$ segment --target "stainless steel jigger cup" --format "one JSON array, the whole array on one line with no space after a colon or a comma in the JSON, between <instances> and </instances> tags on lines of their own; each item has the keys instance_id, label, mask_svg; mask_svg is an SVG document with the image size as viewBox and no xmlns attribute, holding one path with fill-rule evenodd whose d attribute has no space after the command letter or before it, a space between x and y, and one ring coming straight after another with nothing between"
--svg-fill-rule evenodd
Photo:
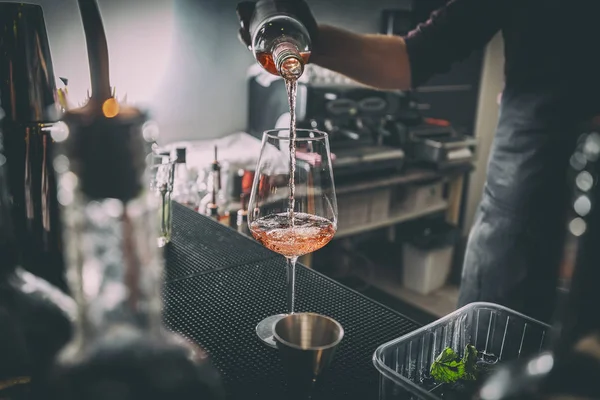
<instances>
[{"instance_id":1,"label":"stainless steel jigger cup","mask_svg":"<svg viewBox=\"0 0 600 400\"><path fill-rule=\"evenodd\" d=\"M336 350L344 335L343 327L336 321L328 317L312 313L295 313L282 318L275 324L274 335L291 391L300 396L309 393L321 372L331 363Z\"/></svg>"}]
</instances>

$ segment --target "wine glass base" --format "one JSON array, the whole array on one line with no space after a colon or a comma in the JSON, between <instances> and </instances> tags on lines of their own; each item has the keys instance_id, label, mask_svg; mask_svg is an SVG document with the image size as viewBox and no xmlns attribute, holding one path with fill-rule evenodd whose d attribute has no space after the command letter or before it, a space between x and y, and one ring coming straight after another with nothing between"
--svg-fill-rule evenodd
<instances>
[{"instance_id":1,"label":"wine glass base","mask_svg":"<svg viewBox=\"0 0 600 400\"><path fill-rule=\"evenodd\" d=\"M278 315L270 316L261 321L256 327L256 332L259 339L269 347L276 348L276 343L273 334L274 328L276 323L288 314L280 314Z\"/></svg>"}]
</instances>

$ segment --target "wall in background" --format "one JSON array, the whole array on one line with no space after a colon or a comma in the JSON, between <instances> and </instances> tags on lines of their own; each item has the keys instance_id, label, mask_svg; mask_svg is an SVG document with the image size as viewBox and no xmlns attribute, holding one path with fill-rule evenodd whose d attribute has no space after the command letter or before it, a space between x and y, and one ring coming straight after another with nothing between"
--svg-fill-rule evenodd
<instances>
[{"instance_id":1,"label":"wall in background","mask_svg":"<svg viewBox=\"0 0 600 400\"><path fill-rule=\"evenodd\" d=\"M488 45L485 52L475 127L475 135L478 140L478 156L474 171L470 177L467 193L463 235L467 235L472 225L483 191L487 170L487 166L491 145L494 137L499 115L498 95L502 92L504 84L504 45L501 33L497 34Z\"/></svg>"},{"instance_id":2,"label":"wall in background","mask_svg":"<svg viewBox=\"0 0 600 400\"><path fill-rule=\"evenodd\" d=\"M236 0L177 0L176 4L177 38L178 42L175 52L176 65L172 67L170 74L174 90L170 108L167 112L172 130L166 133L169 139L212 137L220 136L244 129L247 123L247 88L246 75L247 69L254 61L251 55L238 40L237 33L239 26L235 13ZM380 23L380 12L385 8L397 8L408 2L400 0L308 0L318 21L350 28L359 32L378 32Z\"/></svg>"},{"instance_id":3,"label":"wall in background","mask_svg":"<svg viewBox=\"0 0 600 400\"><path fill-rule=\"evenodd\" d=\"M99 0L109 44L111 71L111 81L121 95L126 91L132 100L147 104L159 104L162 100L158 94L164 84L167 71L171 68L175 30L175 8L173 0ZM55 74L56 78L65 77L69 78L70 94L74 100L84 100L89 86L89 71L83 29L76 0L35 0L31 2L43 6L49 36Z\"/></svg>"},{"instance_id":4,"label":"wall in background","mask_svg":"<svg viewBox=\"0 0 600 400\"><path fill-rule=\"evenodd\" d=\"M127 92L130 98L149 106L162 125L162 141L219 137L245 128L247 117L247 100L246 69L254 62L250 53L244 49L237 39L238 22L235 15L236 0L98 0L104 18L110 49L112 80L120 93ZM89 77L83 32L76 0L32 0L43 6L50 38L56 77L64 76L70 78L70 93L76 99L83 99L89 86ZM498 117L497 95L502 89L503 48L500 34L487 46L476 125L476 135L480 141L478 166L471 178L465 224L466 230L470 227L483 187L489 150ZM380 14L382 9L406 7L409 0L308 0L319 21L349 28L358 32L378 32L380 25Z\"/></svg>"},{"instance_id":5,"label":"wall in background","mask_svg":"<svg viewBox=\"0 0 600 400\"><path fill-rule=\"evenodd\" d=\"M237 38L238 22L235 13L236 0L98 0L104 20L109 44L112 80L119 94L127 92L129 98L149 107L162 127L161 141L170 142L175 140L218 137L244 129L247 121L247 99L246 70L254 61L249 51L245 50ZM69 77L70 95L76 100L84 99L90 83L84 36L76 0L31 0L43 6L49 34L56 78ZM358 32L375 32L379 31L381 10L387 8L403 8L408 2L404 0L308 0L319 21L349 28Z\"/></svg>"}]
</instances>

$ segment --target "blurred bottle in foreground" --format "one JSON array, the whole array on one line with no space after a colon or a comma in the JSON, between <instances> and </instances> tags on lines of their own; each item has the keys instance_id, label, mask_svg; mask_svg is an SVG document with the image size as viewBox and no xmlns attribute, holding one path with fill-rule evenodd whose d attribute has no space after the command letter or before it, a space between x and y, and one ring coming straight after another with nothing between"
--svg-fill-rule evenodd
<instances>
[{"instance_id":1,"label":"blurred bottle in foreground","mask_svg":"<svg viewBox=\"0 0 600 400\"><path fill-rule=\"evenodd\" d=\"M75 317L75 303L72 299L46 281L28 272L20 267L19 252L14 233L8 189L7 176L5 171L6 159L2 153L2 147L0 142L0 399L22 399L29 398L32 386L37 385L40 379L51 365L56 354L68 341L71 336L71 322Z\"/></svg>"},{"instance_id":2,"label":"blurred bottle in foreground","mask_svg":"<svg viewBox=\"0 0 600 400\"><path fill-rule=\"evenodd\" d=\"M570 202L566 248L575 250L568 252L563 267L562 275L570 278L570 286L567 300L553 328L553 336L549 350L533 358L499 368L482 387L478 397L483 400L526 399L600 399L600 387L597 381L600 373L600 267L600 123L596 122L585 127L585 133L580 138L575 152L571 158L569 180L574 188L574 194Z\"/></svg>"},{"instance_id":3,"label":"blurred bottle in foreground","mask_svg":"<svg viewBox=\"0 0 600 400\"><path fill-rule=\"evenodd\" d=\"M91 98L84 107L67 112L64 117L64 129L53 134L59 150L53 162L59 184L58 199L61 205L68 281L77 303L77 320L73 340L65 346L58 356L51 374L47 376L47 391L42 398L68 400L97 399L141 400L150 398L165 399L213 399L221 397L220 380L207 355L201 348L166 330L162 323L162 302L161 291L164 273L164 261L156 244L158 200L150 193L146 179L146 156L142 131L147 119L144 113L135 108L119 104L110 94L108 49L98 5L95 0L79 0L89 57L92 88Z\"/></svg>"},{"instance_id":4,"label":"blurred bottle in foreground","mask_svg":"<svg viewBox=\"0 0 600 400\"><path fill-rule=\"evenodd\" d=\"M136 109L122 108L110 118L97 114L92 95L91 107L65 115L67 133L57 138L62 151L55 159L54 163L59 179L59 198L63 213L65 250L70 288L76 297L78 313L74 339L60 352L55 370L49 377L50 398L65 399L124 399L171 398L175 399L217 398L219 391L219 377L202 349L167 331L162 324L161 288L164 262L155 241L158 230L156 223L158 201L145 186L144 174L145 162L141 129L146 117ZM98 151L112 154L110 162L94 156Z\"/></svg>"},{"instance_id":5,"label":"blurred bottle in foreground","mask_svg":"<svg viewBox=\"0 0 600 400\"><path fill-rule=\"evenodd\" d=\"M294 15L294 2L277 2L262 0L256 3L254 14L250 23L250 33L252 40L252 51L258 63L267 71L275 75L280 75L287 79L298 79L302 74L311 54L312 47L309 33L305 26Z\"/></svg>"}]
</instances>

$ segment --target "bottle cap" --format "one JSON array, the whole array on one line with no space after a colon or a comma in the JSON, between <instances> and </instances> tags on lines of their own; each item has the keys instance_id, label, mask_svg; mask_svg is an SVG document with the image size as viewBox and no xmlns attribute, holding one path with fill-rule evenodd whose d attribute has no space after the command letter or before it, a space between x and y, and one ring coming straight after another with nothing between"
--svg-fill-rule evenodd
<instances>
[{"instance_id":1,"label":"bottle cap","mask_svg":"<svg viewBox=\"0 0 600 400\"><path fill-rule=\"evenodd\" d=\"M182 164L187 162L186 157L187 157L187 153L186 148L177 148L175 152L176 154L176 160L175 162L179 164Z\"/></svg>"},{"instance_id":2,"label":"bottle cap","mask_svg":"<svg viewBox=\"0 0 600 400\"><path fill-rule=\"evenodd\" d=\"M98 115L92 106L67 112L64 116L65 128L66 132L60 134L62 140L57 140L55 135L53 135L59 146L64 146L64 153L69 159L70 169L78 176L80 189L90 199L113 198L126 201L138 196L143 187L143 178L146 167L142 126L147 120L146 114L132 107L116 107L120 110L114 116Z\"/></svg>"}]
</instances>

